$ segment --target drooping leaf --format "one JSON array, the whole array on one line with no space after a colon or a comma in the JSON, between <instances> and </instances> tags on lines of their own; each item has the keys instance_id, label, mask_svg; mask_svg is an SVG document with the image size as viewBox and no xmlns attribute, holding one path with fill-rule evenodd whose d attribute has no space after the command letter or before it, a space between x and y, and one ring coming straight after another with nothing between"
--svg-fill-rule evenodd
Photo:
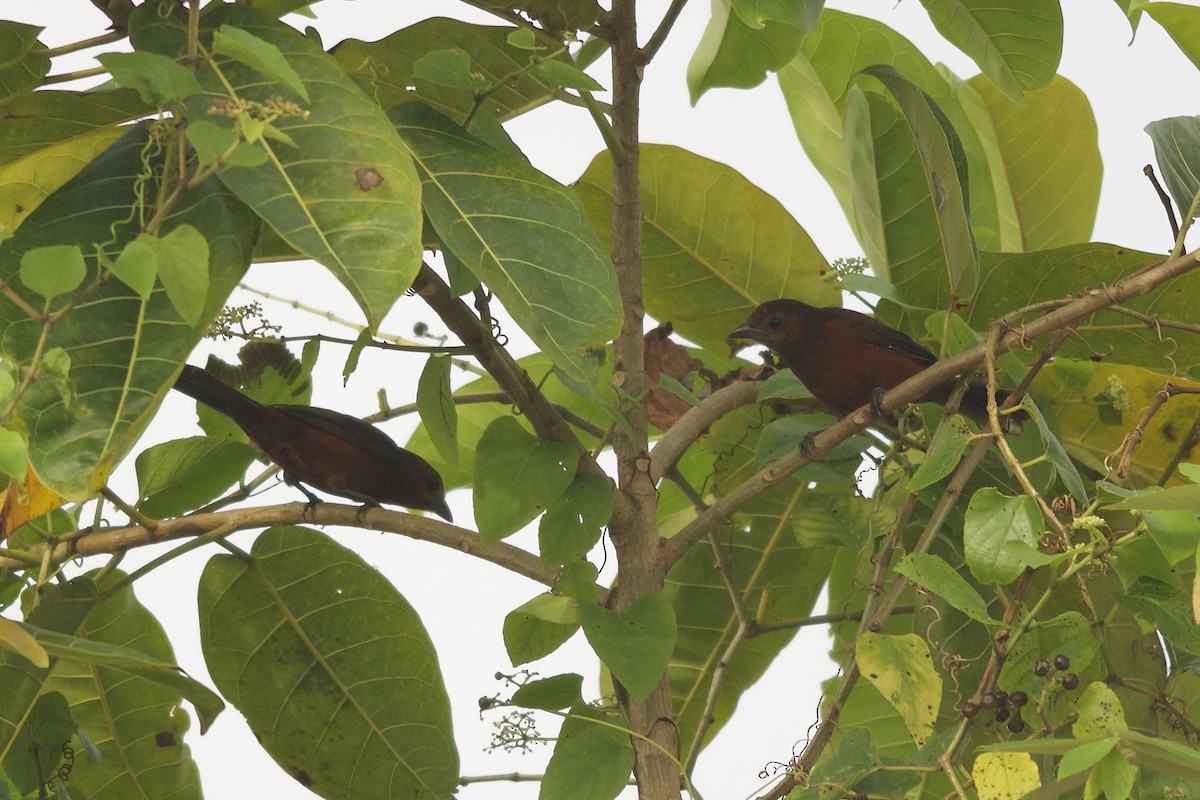
<instances>
[{"instance_id":1,"label":"drooping leaf","mask_svg":"<svg viewBox=\"0 0 1200 800\"><path fill-rule=\"evenodd\" d=\"M688 65L687 80L690 97L694 106L707 89L719 87L752 88L763 82L768 73L779 69L790 61L799 47L804 30L791 23L764 19L756 26L747 23L740 14L734 12L731 0L713 0L711 15L701 40Z\"/></svg>"},{"instance_id":2,"label":"drooping leaf","mask_svg":"<svg viewBox=\"0 0 1200 800\"><path fill-rule=\"evenodd\" d=\"M215 54L236 60L254 69L263 75L281 84L308 103L309 96L302 80L289 63L287 59L275 45L245 30L229 25L222 25L213 35L213 50Z\"/></svg>"},{"instance_id":3,"label":"drooping leaf","mask_svg":"<svg viewBox=\"0 0 1200 800\"><path fill-rule=\"evenodd\" d=\"M210 560L200 580L201 641L210 674L225 697L242 712L260 742L283 769L321 796L444 798L453 792L458 776L458 759L452 736L449 703L433 646L416 612L388 582L358 556L318 532L296 527L269 528L255 541L249 561L222 555Z\"/></svg>"},{"instance_id":4,"label":"drooping leaf","mask_svg":"<svg viewBox=\"0 0 1200 800\"><path fill-rule=\"evenodd\" d=\"M1036 548L1044 527L1034 501L1028 497L1005 497L992 488L984 488L977 491L972 497L966 513L964 525L964 554L973 576L981 583L997 582L1008 583L1015 579L1039 552Z\"/></svg>"},{"instance_id":5,"label":"drooping leaf","mask_svg":"<svg viewBox=\"0 0 1200 800\"><path fill-rule=\"evenodd\" d=\"M986 797L992 800L1016 800L1041 786L1037 763L1026 753L995 753L989 752L978 755L972 767L972 777L981 797Z\"/></svg>"},{"instance_id":6,"label":"drooping leaf","mask_svg":"<svg viewBox=\"0 0 1200 800\"><path fill-rule=\"evenodd\" d=\"M0 98L6 98L33 88L47 75L50 69L50 61L46 47L37 39L43 28L8 20L0 21Z\"/></svg>"},{"instance_id":7,"label":"drooping leaf","mask_svg":"<svg viewBox=\"0 0 1200 800\"><path fill-rule=\"evenodd\" d=\"M1045 87L1056 73L1062 50L1063 22L1061 7L1054 0L948 0L921 0L933 23L944 37L974 60L987 78L1013 102L1023 102L1026 91Z\"/></svg>"},{"instance_id":8,"label":"drooping leaf","mask_svg":"<svg viewBox=\"0 0 1200 800\"><path fill-rule=\"evenodd\" d=\"M629 738L620 730L621 718L611 712L607 713L581 704L573 708L563 727L542 780L541 797L547 800L554 798L572 798L576 800L612 800L625 786L632 770L634 757Z\"/></svg>"},{"instance_id":9,"label":"drooping leaf","mask_svg":"<svg viewBox=\"0 0 1200 800\"><path fill-rule=\"evenodd\" d=\"M713 352L728 352L727 334L745 321L751 310L763 301L783 296L802 299L817 305L837 305L840 295L834 282L821 280L831 269L806 232L778 202L729 167L672 146L645 144L641 146L643 222L643 299L648 314L661 321L671 323L677 333ZM605 152L595 158L577 185L593 224L606 241L611 237L611 159Z\"/></svg>"},{"instance_id":10,"label":"drooping leaf","mask_svg":"<svg viewBox=\"0 0 1200 800\"><path fill-rule=\"evenodd\" d=\"M996 624L979 592L944 560L937 556L927 553L910 553L897 566L897 571L914 582L939 595L953 606L979 622L990 625Z\"/></svg>"},{"instance_id":11,"label":"drooping leaf","mask_svg":"<svg viewBox=\"0 0 1200 800\"><path fill-rule=\"evenodd\" d=\"M548 710L558 710L582 703L581 691L583 678L580 674L570 673L532 681L521 686L513 695L511 702L516 705L528 708Z\"/></svg>"},{"instance_id":12,"label":"drooping leaf","mask_svg":"<svg viewBox=\"0 0 1200 800\"><path fill-rule=\"evenodd\" d=\"M416 397L418 412L425 430L441 456L450 464L457 465L458 459L457 427L458 417L450 386L451 359L443 355L431 355L427 360L418 381Z\"/></svg>"},{"instance_id":13,"label":"drooping leaf","mask_svg":"<svg viewBox=\"0 0 1200 800\"><path fill-rule=\"evenodd\" d=\"M51 245L28 250L21 256L20 277L25 287L48 300L73 291L79 287L86 275L86 268L80 247L73 245Z\"/></svg>"},{"instance_id":14,"label":"drooping leaf","mask_svg":"<svg viewBox=\"0 0 1200 800\"><path fill-rule=\"evenodd\" d=\"M592 475L576 475L572 482L558 499L550 505L539 526L539 552L544 564L562 564L585 557L601 536L603 527L608 523L613 511L613 491L608 477Z\"/></svg>"},{"instance_id":15,"label":"drooping leaf","mask_svg":"<svg viewBox=\"0 0 1200 800\"><path fill-rule=\"evenodd\" d=\"M527 163L495 150L439 114L417 104L408 104L393 112L401 134L415 156L425 187L425 208L442 243L496 294L513 318L560 370L580 381L586 378L578 351L614 338L620 327L615 270L573 191L531 168Z\"/></svg>"},{"instance_id":16,"label":"drooping leaf","mask_svg":"<svg viewBox=\"0 0 1200 800\"><path fill-rule=\"evenodd\" d=\"M899 118L880 100L870 99L859 89L852 90L846 110L844 134L851 154L850 169L854 190L854 208L869 260L877 273L887 276L900 288L897 273L916 268L937 275L937 282L949 296L948 306L970 302L979 284L979 254L970 217L966 154L952 124L930 95L890 66L872 66L863 71L883 83L898 104ZM903 156L904 172L897 171L897 153ZM913 177L918 169L922 178Z\"/></svg>"},{"instance_id":17,"label":"drooping leaf","mask_svg":"<svg viewBox=\"0 0 1200 800\"><path fill-rule=\"evenodd\" d=\"M570 597L542 593L510 612L503 623L503 636L507 654L515 667L543 657L553 652L570 638L579 628L579 618L577 606Z\"/></svg>"},{"instance_id":18,"label":"drooping leaf","mask_svg":"<svg viewBox=\"0 0 1200 800\"><path fill-rule=\"evenodd\" d=\"M44 89L15 97L4 104L4 115L0 119L0 165L5 165L68 140L103 129L109 129L110 141L120 135L121 131L110 126L135 119L154 110L139 99L135 91L127 90L78 92Z\"/></svg>"}]
</instances>

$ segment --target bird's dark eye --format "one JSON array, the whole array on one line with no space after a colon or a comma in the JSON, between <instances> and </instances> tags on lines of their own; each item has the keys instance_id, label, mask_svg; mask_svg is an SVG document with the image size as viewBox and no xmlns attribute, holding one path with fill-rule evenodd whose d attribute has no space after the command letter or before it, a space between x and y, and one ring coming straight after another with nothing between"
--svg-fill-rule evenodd
<instances>
[{"instance_id":1,"label":"bird's dark eye","mask_svg":"<svg viewBox=\"0 0 1200 800\"><path fill-rule=\"evenodd\" d=\"M782 323L781 318L772 318L768 320L767 325L770 329L775 330L779 329Z\"/></svg>"}]
</instances>

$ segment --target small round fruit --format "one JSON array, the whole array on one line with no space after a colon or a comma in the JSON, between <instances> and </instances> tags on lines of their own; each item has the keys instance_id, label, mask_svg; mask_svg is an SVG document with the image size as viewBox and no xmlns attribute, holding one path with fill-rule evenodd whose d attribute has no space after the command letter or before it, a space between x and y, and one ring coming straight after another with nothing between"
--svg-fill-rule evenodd
<instances>
[{"instance_id":1,"label":"small round fruit","mask_svg":"<svg viewBox=\"0 0 1200 800\"><path fill-rule=\"evenodd\" d=\"M1034 675L1040 677L1045 677L1050 672L1050 664L1048 660L1044 659L1040 659L1034 664L1033 671Z\"/></svg>"},{"instance_id":2,"label":"small round fruit","mask_svg":"<svg viewBox=\"0 0 1200 800\"><path fill-rule=\"evenodd\" d=\"M1071 665L1069 657L1063 654L1059 654L1054 657L1053 662L1055 668L1060 671L1065 671L1069 669Z\"/></svg>"},{"instance_id":3,"label":"small round fruit","mask_svg":"<svg viewBox=\"0 0 1200 800\"><path fill-rule=\"evenodd\" d=\"M1025 728L1025 724L1022 718L1018 715L1011 718L1008 722L1006 727L1011 732L1015 734L1021 733Z\"/></svg>"},{"instance_id":4,"label":"small round fruit","mask_svg":"<svg viewBox=\"0 0 1200 800\"><path fill-rule=\"evenodd\" d=\"M996 707L998 704L997 696L991 692L987 692L980 699L980 704L985 708L991 709Z\"/></svg>"},{"instance_id":5,"label":"small round fruit","mask_svg":"<svg viewBox=\"0 0 1200 800\"><path fill-rule=\"evenodd\" d=\"M1028 701L1028 695L1023 691L1013 691L1009 697L1011 704L1015 707L1019 708L1025 706Z\"/></svg>"},{"instance_id":6,"label":"small round fruit","mask_svg":"<svg viewBox=\"0 0 1200 800\"><path fill-rule=\"evenodd\" d=\"M969 701L963 703L960 709L962 716L967 719L972 719L979 713L979 707L976 703Z\"/></svg>"},{"instance_id":7,"label":"small round fruit","mask_svg":"<svg viewBox=\"0 0 1200 800\"><path fill-rule=\"evenodd\" d=\"M1074 673L1068 673L1062 677L1061 682L1063 688L1069 691L1078 688L1080 681L1079 676Z\"/></svg>"},{"instance_id":8,"label":"small round fruit","mask_svg":"<svg viewBox=\"0 0 1200 800\"><path fill-rule=\"evenodd\" d=\"M997 707L993 712L994 717L997 722L1003 723L1010 718L1010 710L1006 707Z\"/></svg>"}]
</instances>

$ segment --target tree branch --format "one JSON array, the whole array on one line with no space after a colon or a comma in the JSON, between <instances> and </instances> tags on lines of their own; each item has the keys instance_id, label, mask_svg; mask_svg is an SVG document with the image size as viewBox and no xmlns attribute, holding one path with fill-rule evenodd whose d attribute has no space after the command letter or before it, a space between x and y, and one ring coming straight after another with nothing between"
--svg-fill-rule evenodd
<instances>
[{"instance_id":1,"label":"tree branch","mask_svg":"<svg viewBox=\"0 0 1200 800\"><path fill-rule=\"evenodd\" d=\"M218 528L226 528L229 532L287 524L340 525L397 534L443 546L495 564L546 586L553 586L559 570L543 565L537 556L506 543L484 543L476 533L440 521L376 507L364 510L354 505L322 503L312 508L300 502L274 506L197 514L159 522L153 531L138 525L108 529L62 538L51 544L29 548L27 552L40 555L48 554L55 564L78 557L122 552L138 547L181 538L200 536ZM28 567L24 561L0 556L0 570Z\"/></svg>"},{"instance_id":2,"label":"tree branch","mask_svg":"<svg viewBox=\"0 0 1200 800\"><path fill-rule=\"evenodd\" d=\"M1082 320L1097 311L1147 293L1169 280L1179 277L1200 266L1196 251L1179 257L1162 261L1116 281L1110 286L1093 289L1026 324L1008 329L1005 316L998 323L1008 331L1000 336L996 348L996 354L1012 351L1037 338L1060 329L1078 326ZM797 450L766 466L750 479L713 503L707 512L700 515L665 544L663 557L672 565L711 530L723 524L738 510L813 460L801 455ZM889 391L883 397L884 410L895 410L923 396L937 386L965 372L975 369L985 360L986 344L981 344L954 356L940 361ZM874 422L868 406L864 406L818 434L812 439L814 459L823 457L835 446Z\"/></svg>"},{"instance_id":3,"label":"tree branch","mask_svg":"<svg viewBox=\"0 0 1200 800\"><path fill-rule=\"evenodd\" d=\"M706 432L712 423L736 409L755 401L763 384L757 381L738 381L720 389L686 412L661 436L650 452L651 459L650 472L651 480L657 483L678 461L687 448Z\"/></svg>"}]
</instances>

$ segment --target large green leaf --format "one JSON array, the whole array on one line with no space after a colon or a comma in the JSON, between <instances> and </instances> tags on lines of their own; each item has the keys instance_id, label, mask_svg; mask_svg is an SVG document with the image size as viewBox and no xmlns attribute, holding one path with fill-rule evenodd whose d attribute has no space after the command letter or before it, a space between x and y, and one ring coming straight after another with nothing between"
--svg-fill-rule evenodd
<instances>
[{"instance_id":1,"label":"large green leaf","mask_svg":"<svg viewBox=\"0 0 1200 800\"><path fill-rule=\"evenodd\" d=\"M1161 25L1187 58L1200 69L1200 9L1190 4L1167 2L1135 2L1130 5L1128 12L1132 19L1139 12L1145 13Z\"/></svg>"},{"instance_id":2,"label":"large green leaf","mask_svg":"<svg viewBox=\"0 0 1200 800\"><path fill-rule=\"evenodd\" d=\"M843 119L850 88L859 72L876 64L888 65L933 98L960 137L967 159L971 183L970 215L981 249L1003 250L1001 217L1006 210L997 208L985 143L980 140L959 95L961 84L932 63L907 39L880 22L826 8L816 29L805 35L798 56L779 72L780 83L795 129L808 156L832 188L851 223L855 224L847 150L843 138ZM910 191L927 191L921 187L929 182L926 175Z\"/></svg>"},{"instance_id":3,"label":"large green leaf","mask_svg":"<svg viewBox=\"0 0 1200 800\"><path fill-rule=\"evenodd\" d=\"M41 630L38 635L54 657L48 671L20 667L11 653L3 654L0 681L14 692L5 691L0 719L0 753L12 747L9 724L35 696L58 692L69 701L74 722L99 753L100 759L76 758L69 785L93 800L116 800L133 797L201 798L198 770L182 740L190 722L179 706L182 690L197 698L207 723L221 706L219 698L174 668L172 649L160 624L127 588L101 602L96 602L94 587L84 578L66 587L53 587L43 606L29 618L31 623L58 631Z\"/></svg>"},{"instance_id":4,"label":"large green leaf","mask_svg":"<svg viewBox=\"0 0 1200 800\"><path fill-rule=\"evenodd\" d=\"M712 0L712 13L701 40L688 65L687 80L691 100L694 105L706 90L717 87L751 88L763 82L768 72L776 71L789 62L796 52L803 34L803 29L787 22L764 20L755 25L749 24L732 8L732 0Z\"/></svg>"},{"instance_id":5,"label":"large green leaf","mask_svg":"<svg viewBox=\"0 0 1200 800\"><path fill-rule=\"evenodd\" d=\"M834 282L822 279L831 269L806 232L779 202L731 168L676 147L644 144L641 148L643 222L643 300L648 314L661 321L670 321L677 333L713 351L728 351L726 337L761 302L783 296L801 298L820 305L836 304L840 295ZM596 157L577 184L595 228L607 242L611 237L611 160L606 152Z\"/></svg>"},{"instance_id":6,"label":"large green leaf","mask_svg":"<svg viewBox=\"0 0 1200 800\"><path fill-rule=\"evenodd\" d=\"M49 73L50 61L46 47L37 39L43 28L36 26L5 20L0 22L0 98L6 98L33 88Z\"/></svg>"},{"instance_id":7,"label":"large green leaf","mask_svg":"<svg viewBox=\"0 0 1200 800\"><path fill-rule=\"evenodd\" d=\"M961 144L942 111L928 94L889 67L875 66L864 71L884 84L899 106L899 117L882 101L855 87L851 91L845 114L845 131L860 237L876 273L895 282L893 273L905 269L940 270L939 281L948 288L952 307L970 301L978 286L979 254L969 216L966 159Z\"/></svg>"},{"instance_id":8,"label":"large green leaf","mask_svg":"<svg viewBox=\"0 0 1200 800\"><path fill-rule=\"evenodd\" d=\"M0 239L16 230L47 197L75 175L124 133L126 129L115 127L97 127L18 158L0 167Z\"/></svg>"},{"instance_id":9,"label":"large green leaf","mask_svg":"<svg viewBox=\"0 0 1200 800\"><path fill-rule=\"evenodd\" d=\"M199 594L201 640L208 669L220 691L244 716L265 750L292 776L323 798L446 798L458 783L458 757L452 736L449 701L431 641L413 607L377 572L356 555L320 533L297 527L274 527L264 532L254 543L250 560L221 555L210 560L201 578Z\"/></svg>"},{"instance_id":10,"label":"large green leaf","mask_svg":"<svg viewBox=\"0 0 1200 800\"><path fill-rule=\"evenodd\" d=\"M373 329L412 282L422 262L420 184L408 152L383 112L318 44L288 26L243 5L222 5L205 17L206 31L227 25L251 34L279 49L310 94L311 103L241 62L218 57L197 73L206 93L189 101L190 116L232 128L235 120L217 111L232 98L260 103L292 102L297 111L286 112L271 124L291 141L266 136L257 142L267 153L267 161L256 166L223 166L219 178L297 251L327 267L354 297ZM145 6L149 13L136 15L132 36L136 47L170 50L178 29Z\"/></svg>"},{"instance_id":11,"label":"large green leaf","mask_svg":"<svg viewBox=\"0 0 1200 800\"><path fill-rule=\"evenodd\" d=\"M1028 92L1025 103L1014 103L979 75L966 83L977 92L984 105L996 143L998 159L992 163L998 207L1013 207L1021 239L1001 249L1034 251L1089 241L1098 208L1102 169L1095 118L1086 95L1067 79L1056 75L1046 88ZM1009 196L999 195L1006 188Z\"/></svg>"},{"instance_id":12,"label":"large green leaf","mask_svg":"<svg viewBox=\"0 0 1200 800\"><path fill-rule=\"evenodd\" d=\"M3 115L0 119L0 164L7 164L57 143L80 135L95 129L138 118L153 111L138 98L136 91L122 89L113 91L79 92L52 90L29 92L13 98L2 106Z\"/></svg>"},{"instance_id":13,"label":"large green leaf","mask_svg":"<svg viewBox=\"0 0 1200 800\"><path fill-rule=\"evenodd\" d=\"M43 327L9 300L0 301L0 352L14 364L26 365L41 348L61 348L70 360L73 395L51 377L42 377L24 396L16 412L29 433L31 465L44 485L69 499L81 500L88 496L138 438L178 365L195 346L248 265L254 224L244 207L216 182L208 181L187 192L161 228L164 235L184 223L194 226L208 241L210 282L200 322L192 327L183 322L160 285L146 300L118 280L105 282L49 329L46 341L41 340ZM77 245L87 257L89 282L98 276L97 248L113 259L138 232L139 202L157 196L157 186L143 177L147 167L161 168L161 158L147 158L148 126L130 128L123 137L50 197L22 224L15 237L0 245L0 277L37 308L43 301L15 280L25 251L48 245ZM69 294L55 303L68 302Z\"/></svg>"},{"instance_id":14,"label":"large green leaf","mask_svg":"<svg viewBox=\"0 0 1200 800\"><path fill-rule=\"evenodd\" d=\"M1186 217L1200 193L1200 117L1175 117L1152 122L1144 128L1154 144L1156 160L1161 174L1173 199L1181 217Z\"/></svg>"},{"instance_id":15,"label":"large green leaf","mask_svg":"<svg viewBox=\"0 0 1200 800\"><path fill-rule=\"evenodd\" d=\"M1025 91L1044 88L1055 75L1062 50L1063 24L1062 13L1058 0L921 0L932 22L943 36L974 60L989 80L1013 102L1022 102Z\"/></svg>"},{"instance_id":16,"label":"large green leaf","mask_svg":"<svg viewBox=\"0 0 1200 800\"><path fill-rule=\"evenodd\" d=\"M442 243L492 291L541 351L551 356L556 367L577 378L585 378L579 351L616 337L621 322L615 270L574 192L532 168L524 161L490 147L442 115L418 104L407 104L392 112L404 141L412 151L425 185L426 210Z\"/></svg>"},{"instance_id":17,"label":"large green leaf","mask_svg":"<svg viewBox=\"0 0 1200 800\"><path fill-rule=\"evenodd\" d=\"M509 119L550 101L555 86L534 71L528 69L531 52L511 46L506 38L515 30L510 26L488 27L446 18L430 18L395 32L375 42L346 39L330 51L339 63L383 109L388 110L411 100L420 100L461 124L476 105L475 92L470 89L444 86L413 75L413 64L425 54L456 47L470 53L470 69L487 86L497 86L481 107L501 120Z\"/></svg>"}]
</instances>

